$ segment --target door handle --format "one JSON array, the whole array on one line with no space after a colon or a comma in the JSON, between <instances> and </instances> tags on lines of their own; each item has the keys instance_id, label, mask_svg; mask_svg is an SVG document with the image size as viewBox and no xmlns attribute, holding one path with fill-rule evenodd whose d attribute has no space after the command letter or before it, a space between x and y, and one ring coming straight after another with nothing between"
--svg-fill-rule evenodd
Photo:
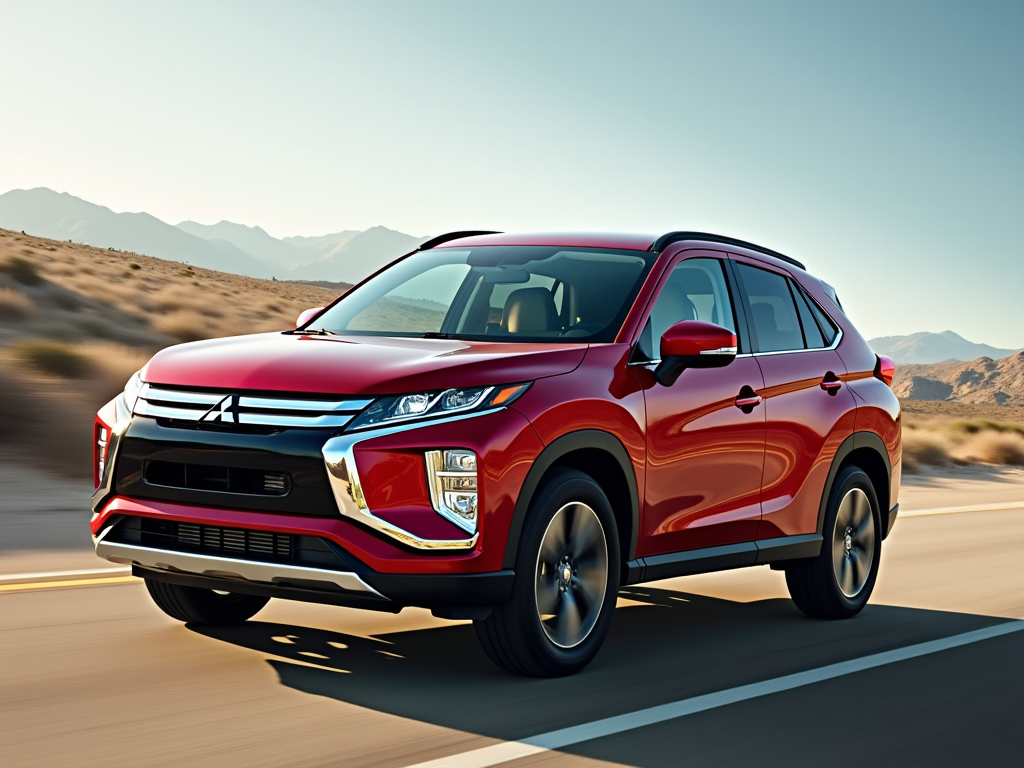
<instances>
[{"instance_id":1,"label":"door handle","mask_svg":"<svg viewBox=\"0 0 1024 768\"><path fill-rule=\"evenodd\" d=\"M761 403L762 397L758 394L748 385L744 385L741 389L735 400L735 405L746 413L750 413L752 409Z\"/></svg>"},{"instance_id":2,"label":"door handle","mask_svg":"<svg viewBox=\"0 0 1024 768\"><path fill-rule=\"evenodd\" d=\"M830 395L835 395L842 386L842 382L831 370L825 374L819 386Z\"/></svg>"}]
</instances>

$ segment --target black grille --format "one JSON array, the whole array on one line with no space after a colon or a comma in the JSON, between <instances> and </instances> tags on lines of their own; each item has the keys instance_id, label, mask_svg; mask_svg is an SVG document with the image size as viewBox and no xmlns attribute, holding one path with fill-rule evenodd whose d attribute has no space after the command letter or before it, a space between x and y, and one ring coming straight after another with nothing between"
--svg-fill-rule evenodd
<instances>
[{"instance_id":1,"label":"black grille","mask_svg":"<svg viewBox=\"0 0 1024 768\"><path fill-rule=\"evenodd\" d=\"M291 479L287 473L255 469L156 460L144 462L143 479L146 484L153 486L261 496L285 496L291 489Z\"/></svg>"},{"instance_id":2,"label":"black grille","mask_svg":"<svg viewBox=\"0 0 1024 768\"><path fill-rule=\"evenodd\" d=\"M106 539L112 542L141 545L171 551L216 554L231 558L298 565L335 570L357 570L357 562L349 559L336 545L316 537L175 521L156 518L126 516L117 523Z\"/></svg>"},{"instance_id":3,"label":"black grille","mask_svg":"<svg viewBox=\"0 0 1024 768\"><path fill-rule=\"evenodd\" d=\"M201 551L216 552L228 555L250 555L282 560L290 560L292 553L292 535L265 531L229 528L189 523L177 523L176 543L184 547Z\"/></svg>"}]
</instances>

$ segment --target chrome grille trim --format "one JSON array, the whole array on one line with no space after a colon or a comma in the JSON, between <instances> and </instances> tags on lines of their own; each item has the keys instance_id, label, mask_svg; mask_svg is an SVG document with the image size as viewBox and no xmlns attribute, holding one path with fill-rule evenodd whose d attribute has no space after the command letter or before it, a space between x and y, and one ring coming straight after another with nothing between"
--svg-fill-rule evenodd
<instances>
[{"instance_id":1,"label":"chrome grille trim","mask_svg":"<svg viewBox=\"0 0 1024 768\"><path fill-rule=\"evenodd\" d=\"M147 384L142 387L134 408L134 414L154 418L191 422L235 424L276 427L321 428L338 428L346 426L355 415L373 402L373 398L353 398L334 400L308 400L291 397L257 397L226 392L219 393L184 391Z\"/></svg>"}]
</instances>

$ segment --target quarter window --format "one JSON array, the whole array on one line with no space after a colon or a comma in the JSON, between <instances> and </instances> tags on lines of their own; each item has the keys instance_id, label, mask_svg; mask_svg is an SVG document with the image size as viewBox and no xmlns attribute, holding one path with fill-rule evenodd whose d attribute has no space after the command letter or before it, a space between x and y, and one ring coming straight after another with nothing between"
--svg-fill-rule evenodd
<instances>
[{"instance_id":1,"label":"quarter window","mask_svg":"<svg viewBox=\"0 0 1024 768\"><path fill-rule=\"evenodd\" d=\"M804 349L804 341L797 310L787 279L779 274L737 262L736 266L742 283L756 337L757 351L764 352L795 350Z\"/></svg>"}]
</instances>

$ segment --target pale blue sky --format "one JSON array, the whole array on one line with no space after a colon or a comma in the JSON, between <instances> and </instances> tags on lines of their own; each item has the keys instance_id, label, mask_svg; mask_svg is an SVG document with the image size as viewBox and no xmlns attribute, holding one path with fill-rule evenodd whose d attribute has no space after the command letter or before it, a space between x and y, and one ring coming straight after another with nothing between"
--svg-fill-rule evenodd
<instances>
[{"instance_id":1,"label":"pale blue sky","mask_svg":"<svg viewBox=\"0 0 1024 768\"><path fill-rule=\"evenodd\" d=\"M1024 346L1024 44L1024 2L640 2L92 3L0 0L0 190L45 186L123 211L145 210L169 222L229 220L262 226L274 235L315 234L380 224L421 236L457 228L663 231L700 228L746 238L798 257L837 288L854 320L868 336L952 329L973 340L1006 347Z\"/></svg>"}]
</instances>

